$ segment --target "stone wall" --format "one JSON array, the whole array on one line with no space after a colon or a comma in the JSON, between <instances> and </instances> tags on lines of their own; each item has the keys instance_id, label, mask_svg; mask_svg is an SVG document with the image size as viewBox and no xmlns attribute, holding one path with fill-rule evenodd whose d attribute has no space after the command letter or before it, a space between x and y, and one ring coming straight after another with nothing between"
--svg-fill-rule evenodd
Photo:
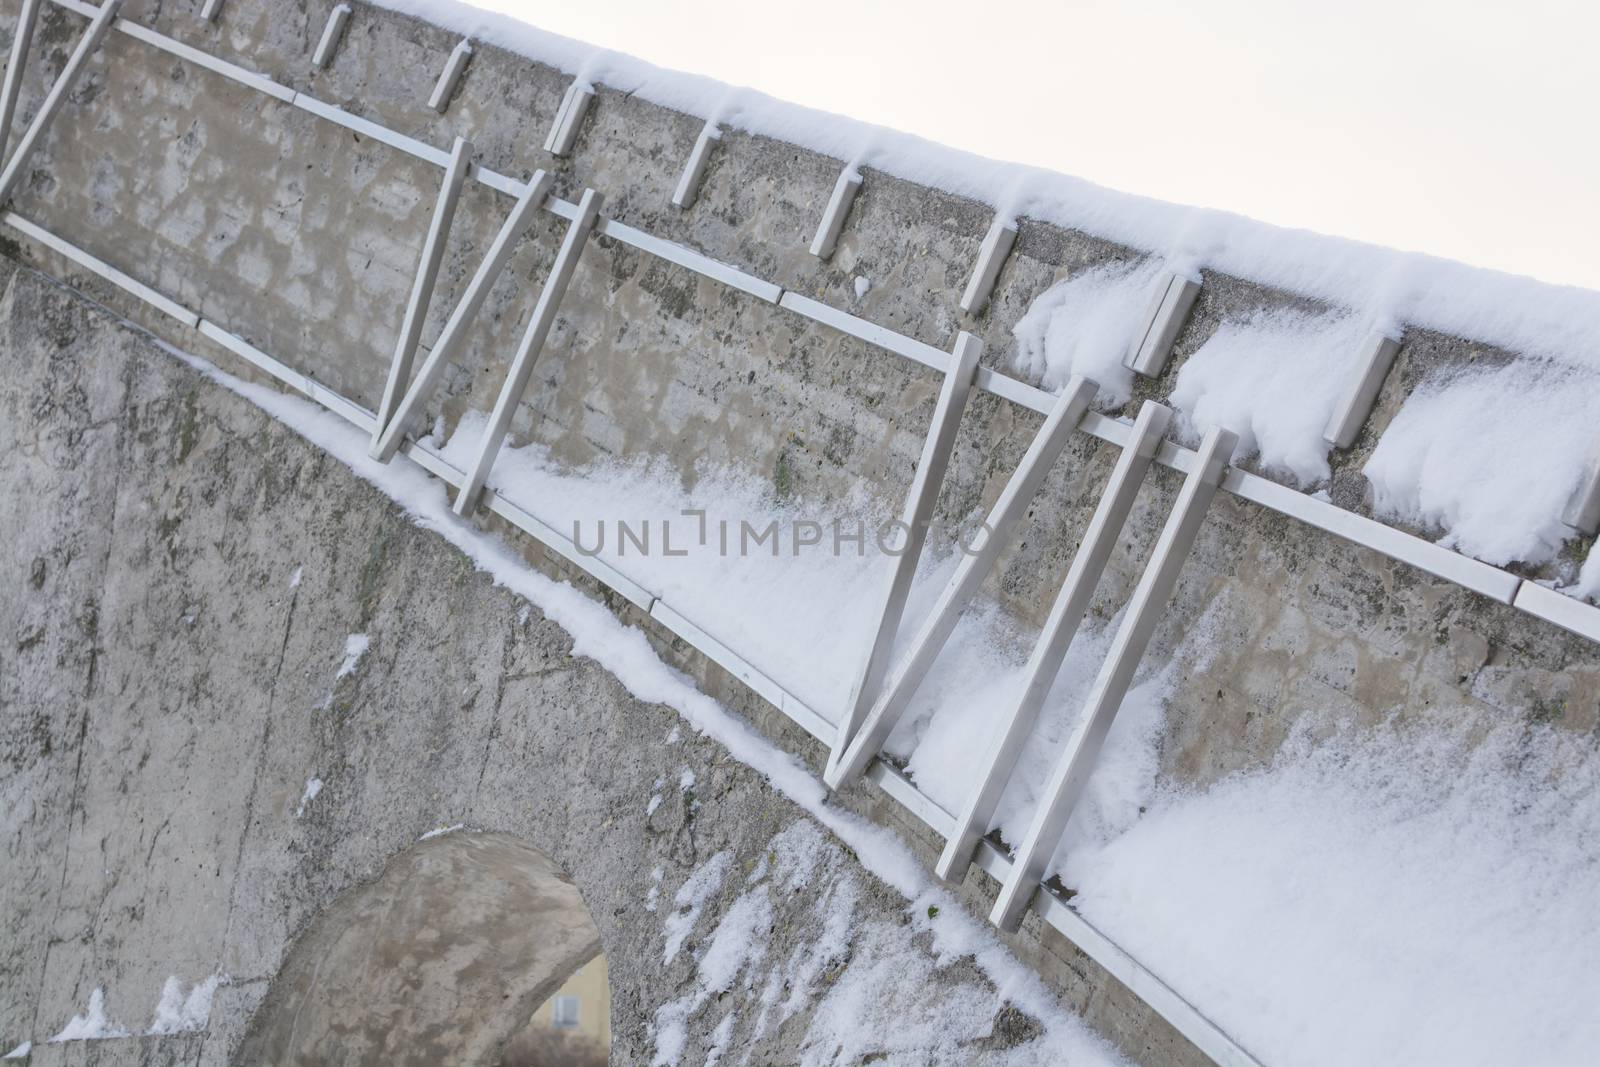
<instances>
[{"instance_id":1,"label":"stone wall","mask_svg":"<svg viewBox=\"0 0 1600 1067\"><path fill-rule=\"evenodd\" d=\"M807 843L816 859L805 891L774 889L766 968L779 971L823 941L824 923L845 918L851 950L796 984L801 1010L781 1023L759 1013L767 971L686 1009L685 1063L703 1059L724 1016L738 1013L730 1038L759 1062L794 1062L808 1046L813 1013L854 967L882 967L885 938L924 973L907 992L921 1009L950 1000L993 1016L956 1044L959 1059L1044 1040L1038 1023L1004 1002L970 960L940 958L898 894L874 878L763 778L663 706L640 702L595 661L573 655L573 638L320 450L87 301L30 271L10 269L0 310L0 582L0 1011L0 1046L34 1041L33 1064L224 1064L232 1060L295 943L331 905L362 884L406 876L419 836L459 824L526 843L560 866L582 895L611 966L614 1063L648 1063L658 1011L698 991L695 957L737 899L760 888L783 841ZM1195 1064L1195 1053L1133 998L1071 955L1033 942L1062 996L1144 1061ZM224 974L204 1031L143 1037L168 977L190 984ZM684 881L724 852L727 874L685 926L685 949L669 959L664 928ZM126 1039L46 1044L99 990ZM351 659L350 634L366 635L367 651Z\"/></svg>"}]
</instances>

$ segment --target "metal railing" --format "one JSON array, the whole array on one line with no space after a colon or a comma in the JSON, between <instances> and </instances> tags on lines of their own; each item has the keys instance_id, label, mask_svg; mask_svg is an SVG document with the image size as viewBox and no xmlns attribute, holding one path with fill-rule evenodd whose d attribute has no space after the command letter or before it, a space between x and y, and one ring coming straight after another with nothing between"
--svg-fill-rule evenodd
<instances>
[{"instance_id":1,"label":"metal railing","mask_svg":"<svg viewBox=\"0 0 1600 1067\"><path fill-rule=\"evenodd\" d=\"M460 139L446 152L115 15L117 0L99 9L78 0L50 0L93 21L0 175L2 204L107 27L442 169L442 182L377 413L371 412L101 259L11 211L0 214L0 222L104 279L351 422L369 436L376 459L403 455L455 488L458 514L484 508L535 539L545 549L620 595L725 670L831 750L825 780L837 788L860 776L880 787L947 842L936 869L941 878L960 878L973 863L1002 884L991 919L1012 930L1030 908L1128 987L1215 1062L1243 1067L1258 1062L1239 1044L1048 890L1040 880L1218 489L1599 641L1600 610L1503 570L1229 465L1235 441L1227 431L1212 431L1195 451L1162 439L1172 412L1149 402L1132 423L1091 411L1095 384L1076 377L1059 396L977 364L982 343L963 331L947 352L601 214L601 195L591 188L577 204L549 195L545 170L524 183L469 162L471 145ZM597 558L486 483L583 248L598 233L819 324L938 371L945 379L901 516L913 532L926 526L971 389L982 390L1046 417L991 514L983 547L963 561L899 662L889 659L921 544L898 556L885 583L875 637L838 726L651 590ZM959 816L943 810L878 752L1004 547L1014 526L1075 429L1122 450L1028 663L1020 696L1000 722ZM1058 761L1014 862L984 832L1151 464L1161 464L1186 476L1093 687L1082 718ZM437 385L440 372L532 218L541 208L570 223L467 472L405 434ZM512 208L417 374L411 370L461 186L470 179L513 198ZM984 242L962 305L977 307L989 298L1015 234L1014 224L997 219ZM37 0L24 0L23 17L0 97L0 150L20 81ZM553 154L572 150L591 90L573 81L545 144ZM847 165L813 246L830 252L860 180ZM718 128L708 124L688 159L673 201L691 204ZM1153 310L1172 309L1139 345L1139 360L1154 366L1166 357L1152 334L1168 334L1183 301L1171 296L1174 280ZM331 61L350 9L340 4L318 44L318 65ZM445 104L470 51L464 41L433 91Z\"/></svg>"}]
</instances>

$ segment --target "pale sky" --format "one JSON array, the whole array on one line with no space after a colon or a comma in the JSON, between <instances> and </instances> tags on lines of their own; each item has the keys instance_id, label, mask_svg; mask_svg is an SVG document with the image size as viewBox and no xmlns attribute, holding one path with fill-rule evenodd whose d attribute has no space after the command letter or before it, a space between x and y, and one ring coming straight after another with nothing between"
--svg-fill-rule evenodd
<instances>
[{"instance_id":1,"label":"pale sky","mask_svg":"<svg viewBox=\"0 0 1600 1067\"><path fill-rule=\"evenodd\" d=\"M800 103L911 132L989 157L1040 165L1118 189L1600 290L1600 3L1571 0L1343 0L1313 4L1288 0L1141 0L967 0L762 2L754 0L469 0L554 32Z\"/></svg>"}]
</instances>

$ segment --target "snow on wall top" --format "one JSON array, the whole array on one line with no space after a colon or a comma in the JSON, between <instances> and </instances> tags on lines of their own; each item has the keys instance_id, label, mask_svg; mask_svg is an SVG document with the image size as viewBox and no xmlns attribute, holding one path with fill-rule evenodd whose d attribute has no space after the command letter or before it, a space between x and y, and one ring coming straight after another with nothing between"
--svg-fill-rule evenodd
<instances>
[{"instance_id":1,"label":"snow on wall top","mask_svg":"<svg viewBox=\"0 0 1600 1067\"><path fill-rule=\"evenodd\" d=\"M1078 178L1035 167L985 158L911 135L791 103L576 41L455 0L374 0L378 4L571 73L585 83L598 82L665 107L780 140L991 205L1007 216L1028 216L1156 254L1183 270L1211 269L1348 307L1373 326L1410 324L1591 368L1600 368L1600 293L1304 230L1282 228L1223 211L1174 204L1107 189Z\"/></svg>"}]
</instances>

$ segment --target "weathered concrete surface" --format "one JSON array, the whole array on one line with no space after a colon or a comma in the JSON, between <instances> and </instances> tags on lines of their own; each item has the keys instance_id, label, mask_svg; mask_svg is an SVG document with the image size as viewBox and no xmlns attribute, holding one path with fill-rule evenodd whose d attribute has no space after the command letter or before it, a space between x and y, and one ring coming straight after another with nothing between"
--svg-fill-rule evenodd
<instances>
[{"instance_id":1,"label":"weathered concrete surface","mask_svg":"<svg viewBox=\"0 0 1600 1067\"><path fill-rule=\"evenodd\" d=\"M511 836L550 857L581 891L612 967L614 1063L648 1062L651 1024L669 1007L685 1020L685 1062L704 1057L716 1025L739 1007L731 1039L757 1062L792 1062L807 1044L830 987L860 967L917 966L919 1005L963 1004L968 1026L942 1058L973 1061L1006 1047L1046 1055L1036 1024L1000 1001L969 960L939 961L900 900L825 839L806 891L779 888L769 857L785 833L827 837L753 771L685 728L672 710L638 701L596 663L572 656L572 639L319 450L77 297L28 271L13 272L0 303L0 496L14 504L0 510L0 802L0 1045L36 1041L35 1064L229 1063L297 937L336 899L375 878L425 831L458 823ZM162 983L174 975L186 985L225 974L204 1033L44 1045L102 987L110 1020L137 1035L148 1028ZM1065 997L1147 1063L1195 1062L1192 1050L1125 993L1058 963ZM760 978L702 998L696 957L736 901L767 886L771 920ZM797 988L800 1011L781 1021L754 1010L771 970L822 942L826 919L849 883L847 943L868 946L825 962ZM688 927L683 951L668 961L663 929L684 879L725 853L726 880ZM345 634L367 634L371 648L344 674Z\"/></svg>"},{"instance_id":2,"label":"weathered concrete surface","mask_svg":"<svg viewBox=\"0 0 1600 1067\"><path fill-rule=\"evenodd\" d=\"M575 885L547 858L508 835L458 832L418 842L393 859L376 882L351 890L322 912L295 942L256 1017L239 1057L245 1063L310 1065L354 1062L425 1066L453 1062L489 1064L548 997L600 951L599 933Z\"/></svg>"}]
</instances>

